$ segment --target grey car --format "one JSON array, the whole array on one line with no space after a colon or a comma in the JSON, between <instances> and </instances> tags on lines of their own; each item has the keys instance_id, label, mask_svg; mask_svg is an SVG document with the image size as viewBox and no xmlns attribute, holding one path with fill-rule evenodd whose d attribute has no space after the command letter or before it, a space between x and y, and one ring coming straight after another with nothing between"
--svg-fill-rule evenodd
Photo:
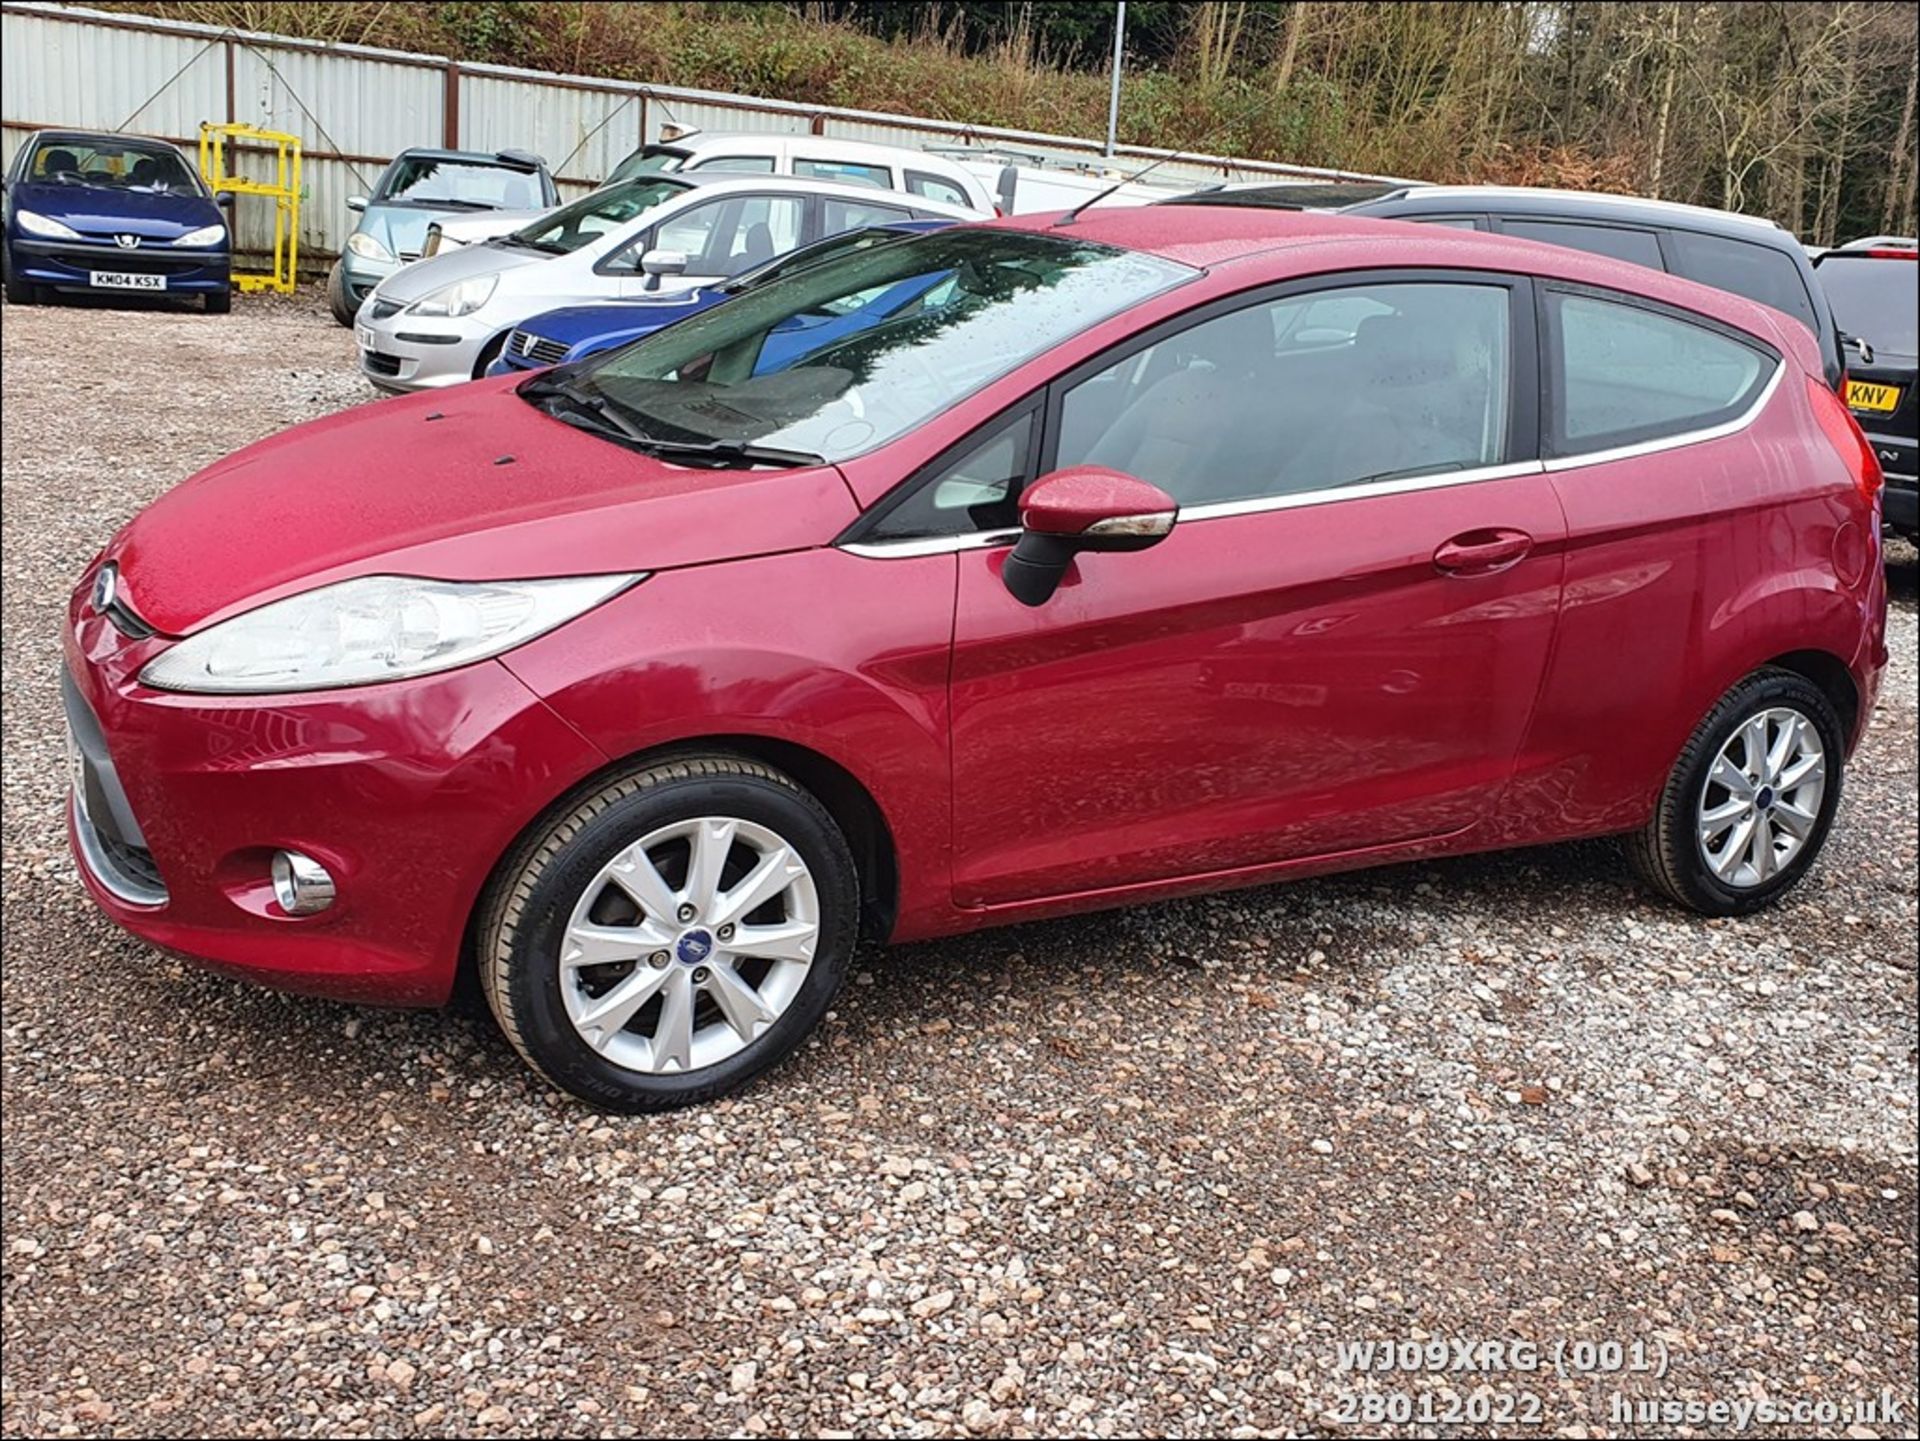
<instances>
[{"instance_id":1,"label":"grey car","mask_svg":"<svg viewBox=\"0 0 1920 1441\"><path fill-rule=\"evenodd\" d=\"M352 325L362 303L382 280L421 255L429 224L448 217L492 210L521 210L550 207L558 203L558 191L542 158L514 149L491 153L415 148L402 152L388 165L370 197L353 197L346 203L361 216L328 280L328 301L335 320L343 326Z\"/></svg>"}]
</instances>

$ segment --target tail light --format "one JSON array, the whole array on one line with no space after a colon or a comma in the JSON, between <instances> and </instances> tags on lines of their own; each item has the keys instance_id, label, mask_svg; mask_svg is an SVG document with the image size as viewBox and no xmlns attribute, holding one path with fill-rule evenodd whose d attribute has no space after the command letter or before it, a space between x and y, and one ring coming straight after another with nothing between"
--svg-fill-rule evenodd
<instances>
[{"instance_id":1,"label":"tail light","mask_svg":"<svg viewBox=\"0 0 1920 1441\"><path fill-rule=\"evenodd\" d=\"M1920 250L1906 249L1887 249L1875 248L1863 252L1868 258L1913 260L1920 259Z\"/></svg>"},{"instance_id":2,"label":"tail light","mask_svg":"<svg viewBox=\"0 0 1920 1441\"><path fill-rule=\"evenodd\" d=\"M1007 212L1000 204L995 204L993 208L996 218L1005 218Z\"/></svg>"},{"instance_id":3,"label":"tail light","mask_svg":"<svg viewBox=\"0 0 1920 1441\"><path fill-rule=\"evenodd\" d=\"M1841 398L1822 381L1809 377L1807 381L1808 394L1817 420L1831 445L1847 466L1862 497L1871 504L1882 488L1884 476L1877 454L1856 419Z\"/></svg>"}]
</instances>

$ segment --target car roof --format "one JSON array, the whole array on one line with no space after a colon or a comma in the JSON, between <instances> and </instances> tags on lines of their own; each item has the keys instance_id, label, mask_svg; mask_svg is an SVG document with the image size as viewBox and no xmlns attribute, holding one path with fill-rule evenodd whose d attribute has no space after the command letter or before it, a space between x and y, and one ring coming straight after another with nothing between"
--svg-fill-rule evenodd
<instances>
[{"instance_id":1,"label":"car roof","mask_svg":"<svg viewBox=\"0 0 1920 1441\"><path fill-rule=\"evenodd\" d=\"M824 159L831 159L837 154L848 158L893 159L923 157L946 167L955 163L931 152L907 147L824 135L754 132L704 132L696 131L671 141L661 141L647 147L689 152L740 145L766 145L770 142L800 145Z\"/></svg>"},{"instance_id":2,"label":"car roof","mask_svg":"<svg viewBox=\"0 0 1920 1441\"><path fill-rule=\"evenodd\" d=\"M868 199L878 203L890 203L906 208L924 208L957 218L980 213L971 208L952 205L921 196L855 182L843 182L794 176L731 172L674 171L661 174L641 174L621 183L627 185L665 181L698 190L745 191L760 193L822 194L838 198Z\"/></svg>"},{"instance_id":3,"label":"car roof","mask_svg":"<svg viewBox=\"0 0 1920 1441\"><path fill-rule=\"evenodd\" d=\"M1351 207L1356 210L1441 212L1455 210L1491 209L1510 214L1572 217L1674 227L1736 235L1752 241L1762 235L1784 243L1794 239L1771 219L1683 203L1609 193L1533 187L1424 185L1409 188Z\"/></svg>"},{"instance_id":4,"label":"car roof","mask_svg":"<svg viewBox=\"0 0 1920 1441\"><path fill-rule=\"evenodd\" d=\"M1248 286L1343 270L1445 268L1503 271L1607 288L1660 301L1724 322L1794 353L1815 372L1821 367L1817 345L1804 326L1754 301L1654 269L1566 247L1486 232L1439 228L1339 211L1305 211L1195 203L1089 207L1068 226L1056 226L1064 213L1021 215L988 222L989 227L1025 230L1145 252L1209 272L1230 274L1237 285Z\"/></svg>"}]
</instances>

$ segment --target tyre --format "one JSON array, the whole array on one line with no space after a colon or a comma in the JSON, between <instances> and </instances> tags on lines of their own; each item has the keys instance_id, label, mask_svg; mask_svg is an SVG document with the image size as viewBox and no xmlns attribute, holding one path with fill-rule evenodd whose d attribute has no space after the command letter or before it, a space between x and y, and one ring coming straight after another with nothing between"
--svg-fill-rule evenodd
<instances>
[{"instance_id":1,"label":"tyre","mask_svg":"<svg viewBox=\"0 0 1920 1441\"><path fill-rule=\"evenodd\" d=\"M662 760L627 774L539 822L501 868L483 906L475 947L482 989L506 1036L535 1070L558 1087L604 1110L647 1113L705 1101L743 1086L793 1051L818 1023L844 979L857 933L858 883L848 844L826 810L787 776L742 757L707 755Z\"/></svg>"},{"instance_id":2,"label":"tyre","mask_svg":"<svg viewBox=\"0 0 1920 1441\"><path fill-rule=\"evenodd\" d=\"M1801 880L1823 847L1842 793L1845 734L1833 705L1819 688L1797 673L1768 668L1747 677L1726 694L1698 726L1673 767L1652 821L1628 840L1629 856L1640 875L1654 888L1682 905L1716 917L1748 913L1770 903Z\"/></svg>"},{"instance_id":3,"label":"tyre","mask_svg":"<svg viewBox=\"0 0 1920 1441\"><path fill-rule=\"evenodd\" d=\"M508 332L503 331L485 343L478 354L470 378L479 379L484 377L488 368L499 356L504 348Z\"/></svg>"},{"instance_id":4,"label":"tyre","mask_svg":"<svg viewBox=\"0 0 1920 1441\"><path fill-rule=\"evenodd\" d=\"M9 272L4 281L4 293L6 301L13 305L33 305L39 303L41 296L41 288L34 283L18 280Z\"/></svg>"},{"instance_id":5,"label":"tyre","mask_svg":"<svg viewBox=\"0 0 1920 1441\"><path fill-rule=\"evenodd\" d=\"M230 312L232 296L231 290L214 293L209 293L204 296L204 307L207 314L226 314Z\"/></svg>"},{"instance_id":6,"label":"tyre","mask_svg":"<svg viewBox=\"0 0 1920 1441\"><path fill-rule=\"evenodd\" d=\"M349 328L354 324L358 307L351 299L347 291L343 271L343 260L336 260L329 272L326 284L326 296L330 312L338 325Z\"/></svg>"}]
</instances>

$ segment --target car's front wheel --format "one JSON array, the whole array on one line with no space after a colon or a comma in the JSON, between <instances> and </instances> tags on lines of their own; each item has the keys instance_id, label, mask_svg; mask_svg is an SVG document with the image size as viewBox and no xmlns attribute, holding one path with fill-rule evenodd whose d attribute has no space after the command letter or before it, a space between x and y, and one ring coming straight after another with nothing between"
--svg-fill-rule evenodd
<instances>
[{"instance_id":1,"label":"car's front wheel","mask_svg":"<svg viewBox=\"0 0 1920 1441\"><path fill-rule=\"evenodd\" d=\"M552 1083L601 1108L633 1112L661 1110L711 1099L745 1084L795 1050L824 1014L845 975L857 931L858 882L848 845L827 811L787 776L743 757L712 755L663 760L619 778L537 826L503 867L484 908L477 943L481 985L504 1032L529 1063Z\"/></svg>"},{"instance_id":2,"label":"car's front wheel","mask_svg":"<svg viewBox=\"0 0 1920 1441\"><path fill-rule=\"evenodd\" d=\"M1770 903L1804 876L1825 843L1841 796L1845 734L1832 702L1821 689L1797 673L1771 668L1753 673L1728 692L1700 724L1675 763L1652 821L1628 840L1628 852L1637 870L1652 886L1683 905L1710 915L1740 915Z\"/></svg>"},{"instance_id":3,"label":"car's front wheel","mask_svg":"<svg viewBox=\"0 0 1920 1441\"><path fill-rule=\"evenodd\" d=\"M329 272L326 284L326 296L330 313L338 325L350 328L355 322L358 307L353 302L348 291L344 275L344 260L336 260Z\"/></svg>"}]
</instances>

